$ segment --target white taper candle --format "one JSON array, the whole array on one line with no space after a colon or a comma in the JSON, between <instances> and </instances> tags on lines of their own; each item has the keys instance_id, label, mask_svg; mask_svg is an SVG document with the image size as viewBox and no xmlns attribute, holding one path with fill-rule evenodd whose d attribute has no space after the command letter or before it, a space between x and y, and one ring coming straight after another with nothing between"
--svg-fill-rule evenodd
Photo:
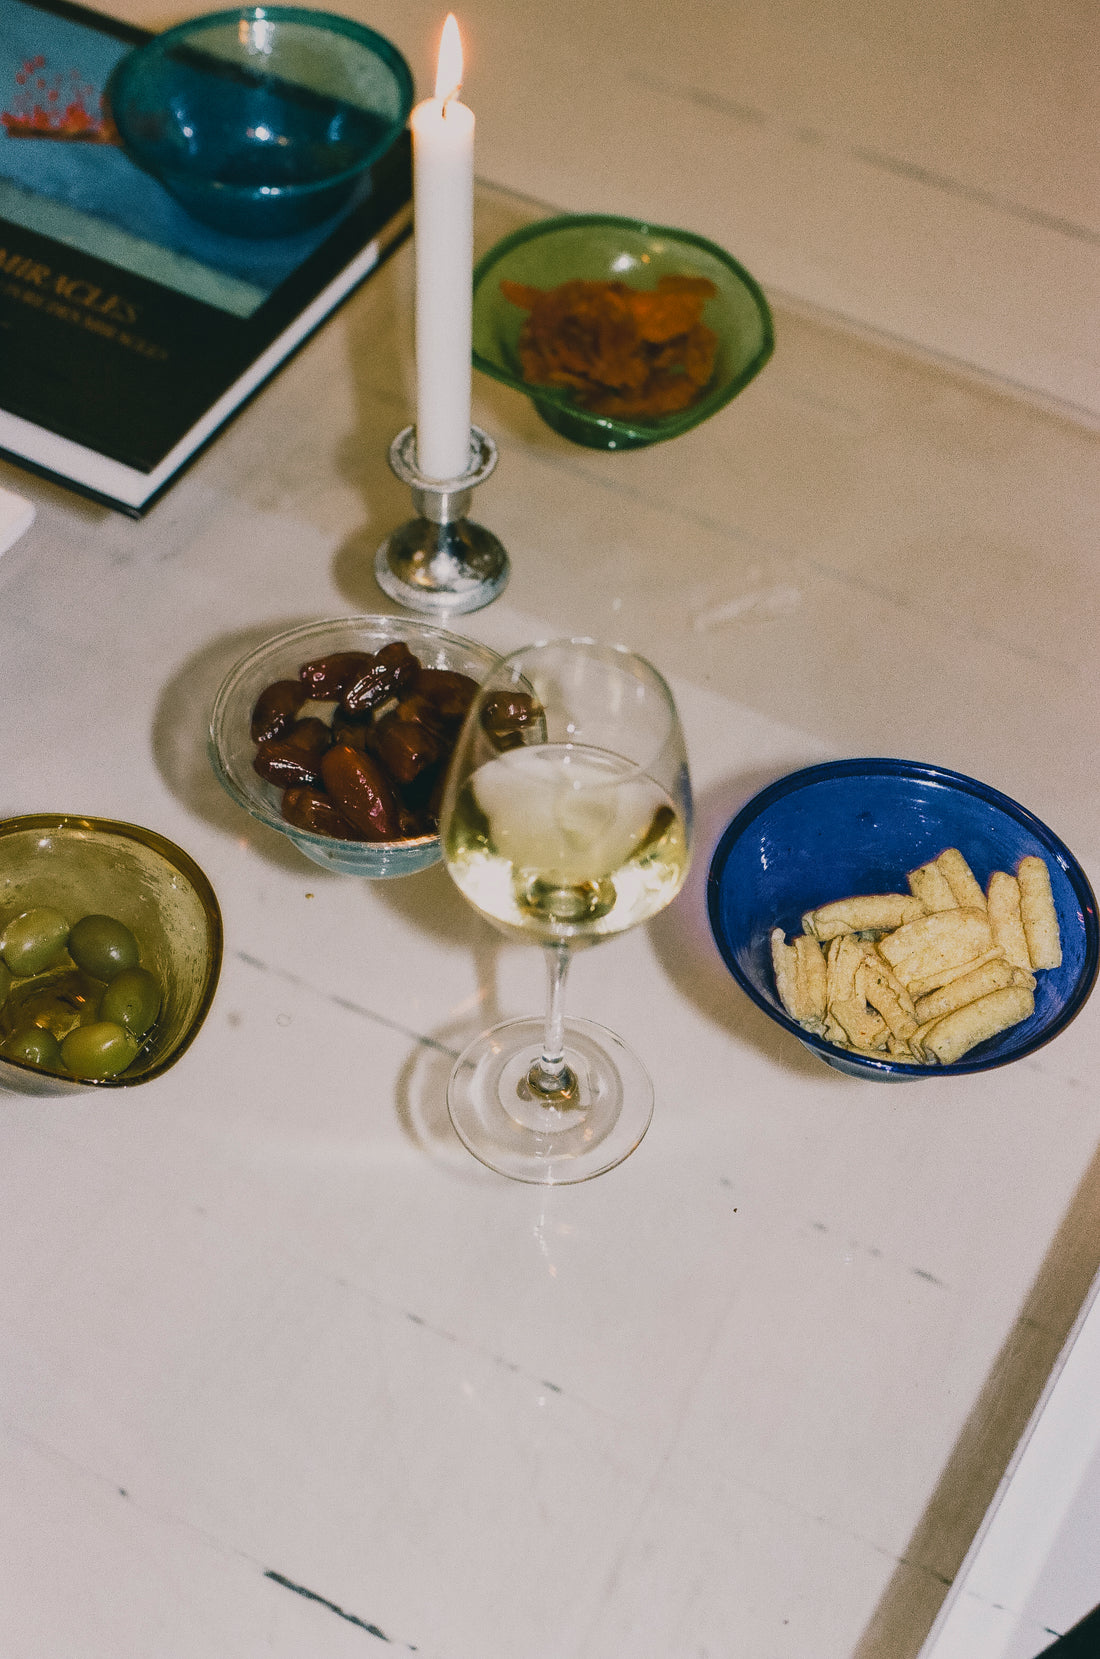
<instances>
[{"instance_id":1,"label":"white taper candle","mask_svg":"<svg viewBox=\"0 0 1100 1659\"><path fill-rule=\"evenodd\" d=\"M456 20L450 13L444 25L438 60L435 96L420 103L411 114L414 167L414 224L416 285L417 463L424 476L437 481L460 477L468 471L470 442L474 115L457 97L463 74L462 48Z\"/></svg>"}]
</instances>

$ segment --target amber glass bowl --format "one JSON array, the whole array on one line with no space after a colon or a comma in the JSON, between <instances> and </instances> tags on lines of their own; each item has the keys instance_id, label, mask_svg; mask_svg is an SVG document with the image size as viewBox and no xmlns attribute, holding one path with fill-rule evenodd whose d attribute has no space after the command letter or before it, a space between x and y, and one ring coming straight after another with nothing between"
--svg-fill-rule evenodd
<instances>
[{"instance_id":1,"label":"amber glass bowl","mask_svg":"<svg viewBox=\"0 0 1100 1659\"><path fill-rule=\"evenodd\" d=\"M80 1079L0 1056L0 1088L19 1093L52 1094L133 1086L161 1075L179 1059L197 1034L214 998L222 960L222 923L218 902L206 875L182 849L150 829L111 820L68 815L32 815L0 821L0 927L24 911L42 905L59 911L73 922L89 914L107 914L126 924L138 942L141 965L154 975L164 990L162 1010L138 1056L123 1073L103 1079Z\"/></svg>"},{"instance_id":2,"label":"amber glass bowl","mask_svg":"<svg viewBox=\"0 0 1100 1659\"><path fill-rule=\"evenodd\" d=\"M557 432L579 445L606 450L632 449L672 438L708 419L744 389L763 367L773 351L774 335L770 308L757 282L729 253L699 235L616 216L571 215L552 218L521 228L496 244L476 265L473 280L473 364L478 369L529 397L542 419ZM663 275L689 275L709 278L717 293L705 303L701 321L718 336L715 372L697 400L684 410L645 421L599 415L578 405L570 389L533 386L522 378L518 346L527 313L506 299L499 288L503 279L547 290L571 279L622 282L638 288L652 288Z\"/></svg>"}]
</instances>

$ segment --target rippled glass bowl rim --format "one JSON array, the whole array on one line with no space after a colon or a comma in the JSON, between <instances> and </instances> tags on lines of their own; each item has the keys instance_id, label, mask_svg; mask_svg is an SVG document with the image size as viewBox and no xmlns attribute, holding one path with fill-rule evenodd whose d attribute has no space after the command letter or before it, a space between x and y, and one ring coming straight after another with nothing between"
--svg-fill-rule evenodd
<instances>
[{"instance_id":1,"label":"rippled glass bowl rim","mask_svg":"<svg viewBox=\"0 0 1100 1659\"><path fill-rule=\"evenodd\" d=\"M1100 965L1100 933L1096 899L1082 866L1064 842L1031 811L998 789L962 773L930 763L882 757L866 757L821 763L784 775L753 796L728 824L714 849L707 875L707 909L712 936L730 974L753 1003L836 1070L882 1080L901 1081L958 1077L996 1069L1031 1055L1061 1033L1082 1010L1094 987ZM723 916L722 878L733 848L779 800L798 791L833 780L857 778L861 776L930 782L973 796L1013 820L1059 862L1081 908L1084 933L1083 963L1071 991L1055 1012L1018 1047L1007 1053L983 1053L981 1044L972 1054L948 1065L923 1066L878 1059L841 1049L799 1025L779 1004L766 998L738 963Z\"/></svg>"},{"instance_id":2,"label":"rippled glass bowl rim","mask_svg":"<svg viewBox=\"0 0 1100 1659\"><path fill-rule=\"evenodd\" d=\"M547 403L578 423L620 438L635 447L677 436L706 420L738 395L765 365L774 351L774 324L770 307L759 283L741 263L720 246L698 233L623 216L603 214L564 214L523 226L500 239L475 264L473 275L473 307L476 333L480 297L483 309L491 301L484 298L492 272L518 247L568 231L592 228L621 230L625 235L646 240L663 239L688 248L697 248L726 268L745 290L757 310L763 337L761 346L735 377L715 387L687 410L647 423L599 415L578 406L566 389L534 386L496 360L473 348L473 366L539 404Z\"/></svg>"},{"instance_id":3,"label":"rippled glass bowl rim","mask_svg":"<svg viewBox=\"0 0 1100 1659\"><path fill-rule=\"evenodd\" d=\"M392 842L347 841L310 832L288 823L264 792L264 781L249 768L247 786L228 769L220 733L226 729L230 702L241 681L255 667L294 644L317 641L335 632L338 638L329 649L354 649L350 636L365 631L379 633L379 644L400 639L412 647L417 640L456 646L460 651L485 658L485 674L490 673L502 654L491 647L433 624L404 616L380 613L332 618L299 625L269 638L242 657L225 676L217 692L210 720L208 752L215 775L232 799L253 817L288 838L306 856L326 869L373 879L417 873L441 860L442 848L439 833ZM342 857L354 870L333 863L334 850L342 848ZM409 868L393 868L395 861ZM392 866L372 870L372 865Z\"/></svg>"},{"instance_id":4,"label":"rippled glass bowl rim","mask_svg":"<svg viewBox=\"0 0 1100 1659\"><path fill-rule=\"evenodd\" d=\"M66 1094L84 1089L105 1089L133 1087L155 1079L171 1068L191 1045L209 1014L219 982L224 950L224 930L220 907L214 889L204 871L186 851L157 831L125 821L73 814L28 814L0 820L0 847L7 836L28 831L56 834L74 830L108 835L135 842L157 855L188 882L204 914L208 930L205 983L191 1021L174 1048L146 1069L104 1078L80 1078L52 1072L6 1055L2 1057L2 1064L46 1087L53 1084Z\"/></svg>"},{"instance_id":5,"label":"rippled glass bowl rim","mask_svg":"<svg viewBox=\"0 0 1100 1659\"><path fill-rule=\"evenodd\" d=\"M334 34L357 42L384 62L400 88L399 111L390 121L384 135L353 164L321 179L270 187L272 203L303 201L327 191L337 192L342 185L350 185L391 147L406 125L415 99L415 84L409 64L394 43L369 26L339 14L297 6L255 4L199 14L156 34L124 56L110 75L106 101L125 148L161 179L186 176L197 187L207 184L226 199L254 202L260 187L254 184L236 185L220 181L213 175L181 165L168 168L153 158L153 149L128 127L129 111L123 111L122 102L134 78L140 76L146 65L176 46L197 38L210 29L243 19L292 23L316 29L319 35Z\"/></svg>"}]
</instances>

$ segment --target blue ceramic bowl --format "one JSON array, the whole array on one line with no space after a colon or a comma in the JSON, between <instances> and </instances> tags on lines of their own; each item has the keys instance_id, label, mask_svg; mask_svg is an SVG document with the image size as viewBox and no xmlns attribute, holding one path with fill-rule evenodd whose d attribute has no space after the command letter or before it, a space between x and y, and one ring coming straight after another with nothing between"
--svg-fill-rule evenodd
<instances>
[{"instance_id":1,"label":"blue ceramic bowl","mask_svg":"<svg viewBox=\"0 0 1100 1659\"><path fill-rule=\"evenodd\" d=\"M122 59L108 86L108 102L123 145L193 216L227 233L255 237L288 235L328 218L349 202L371 166L396 140L406 123L413 101L413 77L401 53L383 36L346 18L292 6L255 5L197 17L157 36Z\"/></svg>"},{"instance_id":2,"label":"blue ceramic bowl","mask_svg":"<svg viewBox=\"0 0 1100 1659\"><path fill-rule=\"evenodd\" d=\"M713 855L708 878L708 910L713 935L732 976L755 1003L830 1065L850 1075L886 1080L959 1076L991 1069L1030 1054L1056 1036L1081 1010L1095 983L1100 952L1096 901L1081 866L1060 839L1024 807L979 781L936 766L901 760L872 758L839 761L811 767L781 778L754 797L728 825ZM1038 854L1048 864L1062 939L1062 966L1037 974L1034 1015L946 1066L921 1067L849 1053L804 1030L784 1011L775 989L770 950L770 930L781 925L788 937L800 931L803 912L819 904L855 893L906 891L905 874L950 846L959 847L983 887L993 869L1014 870L1021 857Z\"/></svg>"}]
</instances>

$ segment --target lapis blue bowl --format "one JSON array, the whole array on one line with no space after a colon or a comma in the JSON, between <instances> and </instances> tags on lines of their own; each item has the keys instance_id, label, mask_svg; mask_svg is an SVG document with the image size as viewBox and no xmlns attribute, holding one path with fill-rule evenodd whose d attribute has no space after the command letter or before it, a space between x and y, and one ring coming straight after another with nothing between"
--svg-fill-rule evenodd
<instances>
[{"instance_id":1,"label":"lapis blue bowl","mask_svg":"<svg viewBox=\"0 0 1100 1659\"><path fill-rule=\"evenodd\" d=\"M1096 899L1080 865L1062 841L1033 814L1002 793L967 776L931 764L868 757L812 766L779 779L750 800L726 828L711 859L707 893L710 925L718 947L734 979L758 1007L831 1066L850 1075L886 1081L956 1077L999 1067L1034 1052L1062 1031L1081 1010L1096 981L1100 949ZM1035 854L1047 861L1062 939L1062 965L1037 974L1034 1014L1026 1021L977 1046L952 1065L922 1067L847 1052L806 1031L784 1011L775 989L770 946L771 930L780 925L788 937L801 931L802 913L825 902L858 893L907 892L906 873L951 846L959 848L984 888L993 869L1013 871L1022 857Z\"/></svg>"},{"instance_id":2,"label":"lapis blue bowl","mask_svg":"<svg viewBox=\"0 0 1100 1659\"><path fill-rule=\"evenodd\" d=\"M301 7L254 5L200 16L160 34L122 59L108 83L108 103L125 150L195 217L225 232L250 237L284 236L317 224L341 210L367 182L369 167L396 141L406 124L414 93L411 71L397 47L376 32L349 19Z\"/></svg>"}]
</instances>

